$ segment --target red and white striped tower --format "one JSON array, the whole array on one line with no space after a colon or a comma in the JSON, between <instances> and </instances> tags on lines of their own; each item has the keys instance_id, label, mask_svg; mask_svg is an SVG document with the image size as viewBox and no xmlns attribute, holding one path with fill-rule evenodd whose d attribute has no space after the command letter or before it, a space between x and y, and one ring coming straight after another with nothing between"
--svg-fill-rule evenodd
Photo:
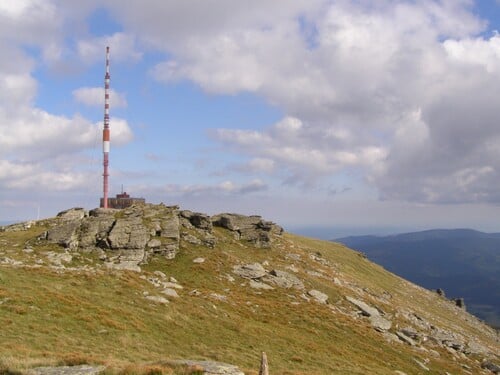
<instances>
[{"instance_id":1,"label":"red and white striped tower","mask_svg":"<svg viewBox=\"0 0 500 375\"><path fill-rule=\"evenodd\" d=\"M105 85L105 95L104 116L103 139L103 165L104 169L103 176L103 201L102 208L108 208L108 179L109 175L108 170L109 162L110 140L109 117L109 90L110 84L109 61L109 47L106 47L106 62Z\"/></svg>"}]
</instances>

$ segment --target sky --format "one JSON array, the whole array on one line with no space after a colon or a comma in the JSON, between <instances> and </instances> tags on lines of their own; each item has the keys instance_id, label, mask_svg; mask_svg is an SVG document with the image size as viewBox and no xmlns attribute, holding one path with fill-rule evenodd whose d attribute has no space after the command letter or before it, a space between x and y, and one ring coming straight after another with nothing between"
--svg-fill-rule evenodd
<instances>
[{"instance_id":1,"label":"sky","mask_svg":"<svg viewBox=\"0 0 500 375\"><path fill-rule=\"evenodd\" d=\"M111 106L110 196L125 190L133 196L205 213L232 212L261 215L293 231L315 233L321 229L332 235L382 233L433 228L471 228L491 232L500 231L500 13L500 2L493 0L238 0L89 0L82 2L55 0L0 0L0 222L48 217L70 207L95 208L102 194L102 127L104 95L105 46L110 46Z\"/></svg>"}]
</instances>

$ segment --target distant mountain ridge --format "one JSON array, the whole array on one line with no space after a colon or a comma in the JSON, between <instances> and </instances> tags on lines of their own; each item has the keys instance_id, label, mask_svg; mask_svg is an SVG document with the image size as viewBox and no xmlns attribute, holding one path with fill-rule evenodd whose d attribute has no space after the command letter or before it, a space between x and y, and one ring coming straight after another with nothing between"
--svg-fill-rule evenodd
<instances>
[{"instance_id":1,"label":"distant mountain ridge","mask_svg":"<svg viewBox=\"0 0 500 375\"><path fill-rule=\"evenodd\" d=\"M339 238L334 240L365 253L369 259L383 266L389 270L429 289L443 288L449 297L464 297L468 310L496 327L500 326L500 233L486 233L469 229L437 229L386 236L355 236Z\"/></svg>"}]
</instances>

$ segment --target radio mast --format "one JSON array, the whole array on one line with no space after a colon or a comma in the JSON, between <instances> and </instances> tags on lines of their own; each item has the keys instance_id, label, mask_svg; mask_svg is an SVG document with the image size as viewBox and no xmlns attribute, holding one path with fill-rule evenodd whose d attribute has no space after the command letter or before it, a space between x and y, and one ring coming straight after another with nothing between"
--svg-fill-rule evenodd
<instances>
[{"instance_id":1,"label":"radio mast","mask_svg":"<svg viewBox=\"0 0 500 375\"><path fill-rule=\"evenodd\" d=\"M103 138L103 201L101 206L104 208L108 208L108 180L109 174L108 170L109 162L110 140L109 115L109 92L110 84L109 61L109 47L106 47L106 64L105 81L104 79L105 87L105 94L104 115Z\"/></svg>"}]
</instances>

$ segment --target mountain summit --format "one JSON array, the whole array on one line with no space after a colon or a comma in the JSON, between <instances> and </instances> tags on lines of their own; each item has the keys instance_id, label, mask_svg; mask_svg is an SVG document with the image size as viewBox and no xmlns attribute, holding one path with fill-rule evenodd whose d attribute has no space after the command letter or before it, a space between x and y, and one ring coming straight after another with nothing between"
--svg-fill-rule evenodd
<instances>
[{"instance_id":1,"label":"mountain summit","mask_svg":"<svg viewBox=\"0 0 500 375\"><path fill-rule=\"evenodd\" d=\"M267 353L270 374L462 374L491 374L499 371L499 335L495 330L438 294L414 285L371 262L360 253L334 243L306 238L284 232L280 226L259 217L225 213L213 216L181 210L176 206L143 204L120 210L96 210L71 209L49 219L6 226L0 229L0 322L2 326L2 344L0 350L0 373L43 373L39 366L90 365L106 373L179 374L255 374L262 350Z\"/></svg>"}]
</instances>

